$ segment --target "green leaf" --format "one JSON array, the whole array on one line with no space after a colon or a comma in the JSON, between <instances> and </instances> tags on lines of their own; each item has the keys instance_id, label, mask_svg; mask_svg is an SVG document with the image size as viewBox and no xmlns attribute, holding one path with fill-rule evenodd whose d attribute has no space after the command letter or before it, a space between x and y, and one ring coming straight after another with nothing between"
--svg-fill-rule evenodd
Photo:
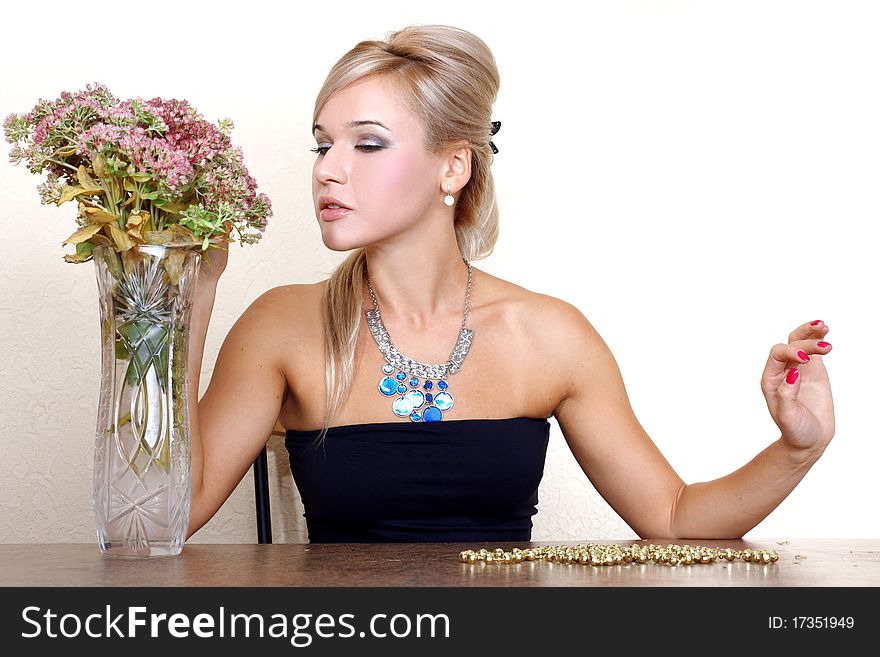
<instances>
[{"instance_id":1,"label":"green leaf","mask_svg":"<svg viewBox=\"0 0 880 657\"><path fill-rule=\"evenodd\" d=\"M185 208L176 201L165 198L154 200L153 204L157 207L162 209L165 212L172 214L180 214L183 210Z\"/></svg>"},{"instance_id":2,"label":"green leaf","mask_svg":"<svg viewBox=\"0 0 880 657\"><path fill-rule=\"evenodd\" d=\"M121 260L117 251L115 250L108 250L105 261L108 269L113 277L117 280L121 280L123 276L123 270Z\"/></svg>"},{"instance_id":3,"label":"green leaf","mask_svg":"<svg viewBox=\"0 0 880 657\"><path fill-rule=\"evenodd\" d=\"M138 182L146 182L150 181L152 177L151 174L143 172L139 172L131 175L131 178Z\"/></svg>"}]
</instances>

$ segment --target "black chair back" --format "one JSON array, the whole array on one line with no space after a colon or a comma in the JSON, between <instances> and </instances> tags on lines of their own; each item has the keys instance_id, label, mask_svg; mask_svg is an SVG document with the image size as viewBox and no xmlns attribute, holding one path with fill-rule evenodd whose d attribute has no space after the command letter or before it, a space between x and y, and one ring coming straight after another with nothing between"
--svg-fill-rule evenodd
<instances>
[{"instance_id":1,"label":"black chair back","mask_svg":"<svg viewBox=\"0 0 880 657\"><path fill-rule=\"evenodd\" d=\"M259 544L272 544L272 536L268 476L267 447L265 445L253 464L257 532L257 539Z\"/></svg>"}]
</instances>

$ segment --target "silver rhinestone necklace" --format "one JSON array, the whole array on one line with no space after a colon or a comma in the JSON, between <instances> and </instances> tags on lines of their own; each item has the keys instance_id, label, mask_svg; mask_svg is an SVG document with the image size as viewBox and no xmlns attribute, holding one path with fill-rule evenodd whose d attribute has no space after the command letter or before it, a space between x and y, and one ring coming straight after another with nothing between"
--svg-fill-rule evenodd
<instances>
[{"instance_id":1,"label":"silver rhinestone necklace","mask_svg":"<svg viewBox=\"0 0 880 657\"><path fill-rule=\"evenodd\" d=\"M393 344L390 336L382 321L377 299L368 276L367 283L374 309L364 311L370 331L386 361L378 388L380 393L387 398L393 398L392 410L397 417L408 417L415 422L425 422L442 421L444 413L454 406L454 397L449 389L448 376L458 372L471 347L474 331L466 327L468 318L472 285L472 268L469 262L463 257L468 270L468 278L463 319L458 338L447 362L442 364L428 364L410 358L399 352Z\"/></svg>"}]
</instances>

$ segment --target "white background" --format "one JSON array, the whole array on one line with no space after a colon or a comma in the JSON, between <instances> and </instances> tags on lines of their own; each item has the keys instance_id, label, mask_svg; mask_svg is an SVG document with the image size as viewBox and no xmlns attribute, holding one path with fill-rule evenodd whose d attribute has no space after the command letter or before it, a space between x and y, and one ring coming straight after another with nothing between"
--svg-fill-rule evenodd
<instances>
[{"instance_id":1,"label":"white background","mask_svg":"<svg viewBox=\"0 0 880 657\"><path fill-rule=\"evenodd\" d=\"M838 426L834 442L794 492L747 538L880 537L876 487L878 458L877 295L878 182L880 178L880 11L873 2L566 2L547 0L521 11L501 3L388 1L315 3L169 2L124 3L100 1L81 4L65 2L7 3L0 49L0 114L27 111L40 99L102 81L119 97L185 97L209 119L233 118L233 139L276 212L260 244L232 249L208 337L201 390L207 385L219 346L232 324L253 299L272 286L324 279L343 255L325 249L310 206L311 114L315 95L332 63L355 43L413 23L447 23L473 31L493 48L503 82L493 118L502 121L494 169L503 216L497 252L477 266L530 289L565 299L582 310L615 352L637 417L680 475L689 483L717 478L741 466L778 437L758 384L769 349L801 322L826 320L834 350L825 360L832 381ZM73 206L41 207L35 188L41 178L0 161L0 217L3 239L0 261L0 439L0 542L92 541L91 464L100 369L97 294L93 264L64 264L60 242L74 230ZM635 537L596 493L570 456L555 423L533 539L571 540ZM305 540L303 522L280 442L272 439L276 540ZM250 476L195 541L254 541Z\"/></svg>"}]
</instances>

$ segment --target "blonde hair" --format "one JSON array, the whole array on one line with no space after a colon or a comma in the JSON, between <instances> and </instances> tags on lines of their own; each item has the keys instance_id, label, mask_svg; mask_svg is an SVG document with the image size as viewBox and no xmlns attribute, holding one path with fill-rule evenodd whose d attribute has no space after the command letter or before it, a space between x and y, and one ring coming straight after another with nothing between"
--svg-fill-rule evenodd
<instances>
[{"instance_id":1,"label":"blonde hair","mask_svg":"<svg viewBox=\"0 0 880 657\"><path fill-rule=\"evenodd\" d=\"M493 177L490 170L493 154L489 144L492 106L497 96L500 80L494 57L486 44L476 36L459 28L437 25L412 26L387 34L385 41L371 40L362 41L340 58L330 71L316 99L313 122L317 122L319 113L332 95L366 76L380 75L396 84L413 112L419 117L426 133L426 149L437 154L458 141L467 141L471 150L471 178L461 191L454 214L454 230L461 254L469 261L486 257L492 252L498 235L498 215ZM361 321L366 265L365 248L359 248L352 251L331 274L324 293L323 307L325 361L325 411L323 427L317 439L323 439L334 417L348 396L354 376L354 353Z\"/></svg>"}]
</instances>

